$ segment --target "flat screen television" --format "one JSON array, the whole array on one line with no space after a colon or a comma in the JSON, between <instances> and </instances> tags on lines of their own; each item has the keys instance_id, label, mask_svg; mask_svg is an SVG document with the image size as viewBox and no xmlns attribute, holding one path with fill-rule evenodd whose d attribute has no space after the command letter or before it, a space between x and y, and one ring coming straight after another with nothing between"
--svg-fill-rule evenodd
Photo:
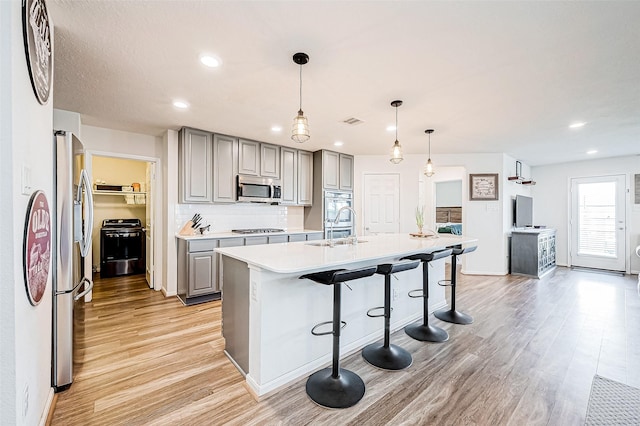
<instances>
[{"instance_id":1,"label":"flat screen television","mask_svg":"<svg viewBox=\"0 0 640 426\"><path fill-rule=\"evenodd\" d=\"M515 225L516 228L522 228L528 226L533 226L533 198L525 196L520 195L516 195L514 211L514 215Z\"/></svg>"}]
</instances>

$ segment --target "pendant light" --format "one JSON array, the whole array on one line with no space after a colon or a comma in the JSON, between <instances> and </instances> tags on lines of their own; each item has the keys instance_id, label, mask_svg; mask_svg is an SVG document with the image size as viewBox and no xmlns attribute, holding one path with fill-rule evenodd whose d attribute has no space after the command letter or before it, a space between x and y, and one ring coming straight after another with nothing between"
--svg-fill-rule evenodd
<instances>
[{"instance_id":1,"label":"pendant light","mask_svg":"<svg viewBox=\"0 0 640 426\"><path fill-rule=\"evenodd\" d=\"M428 155L428 159L424 169L424 175L428 177L432 177L435 173L433 170L433 165L430 156L430 149L431 145L430 138L431 134L435 131L432 129L425 130L425 131L429 136Z\"/></svg>"},{"instance_id":2,"label":"pendant light","mask_svg":"<svg viewBox=\"0 0 640 426\"><path fill-rule=\"evenodd\" d=\"M295 142L302 143L306 142L310 137L308 122L306 117L304 117L302 109L302 65L307 64L309 60L309 56L305 53L300 52L293 55L293 61L300 66L300 104L298 113L294 120L291 137Z\"/></svg>"},{"instance_id":3,"label":"pendant light","mask_svg":"<svg viewBox=\"0 0 640 426\"><path fill-rule=\"evenodd\" d=\"M404 103L400 100L395 100L390 103L396 110L395 138L395 142L394 143L391 150L391 156L390 161L394 164L399 164L403 159L402 148L398 140L397 132L398 126L398 115L397 111L398 107Z\"/></svg>"}]
</instances>

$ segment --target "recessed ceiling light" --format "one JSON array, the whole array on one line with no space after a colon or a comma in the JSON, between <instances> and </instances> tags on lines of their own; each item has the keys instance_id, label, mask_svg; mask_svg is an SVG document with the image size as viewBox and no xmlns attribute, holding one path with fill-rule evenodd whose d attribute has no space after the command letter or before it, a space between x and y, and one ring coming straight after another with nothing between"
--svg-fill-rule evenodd
<instances>
[{"instance_id":1,"label":"recessed ceiling light","mask_svg":"<svg viewBox=\"0 0 640 426\"><path fill-rule=\"evenodd\" d=\"M587 123L585 122L577 122L569 125L569 128L578 128L582 127Z\"/></svg>"},{"instance_id":2,"label":"recessed ceiling light","mask_svg":"<svg viewBox=\"0 0 640 426\"><path fill-rule=\"evenodd\" d=\"M341 141L336 141L334 142L334 146L340 147L338 146L343 146L343 142Z\"/></svg>"},{"instance_id":3,"label":"recessed ceiling light","mask_svg":"<svg viewBox=\"0 0 640 426\"><path fill-rule=\"evenodd\" d=\"M189 106L188 102L177 100L173 102L173 104L176 108L183 109L187 109Z\"/></svg>"},{"instance_id":4,"label":"recessed ceiling light","mask_svg":"<svg viewBox=\"0 0 640 426\"><path fill-rule=\"evenodd\" d=\"M586 152L586 153L590 155L594 154L598 152L597 150L590 150Z\"/></svg>"},{"instance_id":5,"label":"recessed ceiling light","mask_svg":"<svg viewBox=\"0 0 640 426\"><path fill-rule=\"evenodd\" d=\"M271 127L271 130L275 132L280 132L282 131L282 127L280 126L275 125Z\"/></svg>"},{"instance_id":6,"label":"recessed ceiling light","mask_svg":"<svg viewBox=\"0 0 640 426\"><path fill-rule=\"evenodd\" d=\"M385 129L389 132L392 132L396 130L396 126L394 125L390 125Z\"/></svg>"},{"instance_id":7,"label":"recessed ceiling light","mask_svg":"<svg viewBox=\"0 0 640 426\"><path fill-rule=\"evenodd\" d=\"M209 55L201 55L200 58L201 63L208 67L213 68L219 67L221 63L221 61L217 58L213 56Z\"/></svg>"}]
</instances>

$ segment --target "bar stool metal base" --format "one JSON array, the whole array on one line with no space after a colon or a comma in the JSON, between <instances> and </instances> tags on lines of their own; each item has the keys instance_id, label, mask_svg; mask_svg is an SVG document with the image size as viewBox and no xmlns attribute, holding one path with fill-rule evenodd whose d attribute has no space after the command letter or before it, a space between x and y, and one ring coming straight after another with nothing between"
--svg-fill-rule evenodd
<instances>
[{"instance_id":1,"label":"bar stool metal base","mask_svg":"<svg viewBox=\"0 0 640 426\"><path fill-rule=\"evenodd\" d=\"M461 312L454 310L449 309L445 310L436 311L434 314L435 317L443 321L457 324L466 325L473 323L473 318L470 316Z\"/></svg>"},{"instance_id":2,"label":"bar stool metal base","mask_svg":"<svg viewBox=\"0 0 640 426\"><path fill-rule=\"evenodd\" d=\"M438 327L427 324L410 324L405 327L406 334L415 339L420 341L433 342L438 343L445 342L449 340L449 336L447 332L443 329Z\"/></svg>"},{"instance_id":3,"label":"bar stool metal base","mask_svg":"<svg viewBox=\"0 0 640 426\"><path fill-rule=\"evenodd\" d=\"M332 368L325 368L311 375L308 379L306 385L306 391L309 397L316 403L322 406L330 408L345 408L353 406L363 398L365 391L365 385L362 379L356 374L351 371L340 368L338 377L332 377Z\"/></svg>"},{"instance_id":4,"label":"bar stool metal base","mask_svg":"<svg viewBox=\"0 0 640 426\"><path fill-rule=\"evenodd\" d=\"M362 351L363 358L372 365L385 370L401 370L409 367L412 363L412 357L410 353L404 349L394 344L390 344L389 347L385 347L380 341L366 346Z\"/></svg>"}]
</instances>

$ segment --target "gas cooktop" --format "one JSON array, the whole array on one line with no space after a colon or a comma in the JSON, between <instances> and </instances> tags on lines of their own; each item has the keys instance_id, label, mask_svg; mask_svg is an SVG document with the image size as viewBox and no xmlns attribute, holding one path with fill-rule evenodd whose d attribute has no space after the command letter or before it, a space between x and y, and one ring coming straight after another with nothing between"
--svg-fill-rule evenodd
<instances>
[{"instance_id":1,"label":"gas cooktop","mask_svg":"<svg viewBox=\"0 0 640 426\"><path fill-rule=\"evenodd\" d=\"M272 228L257 228L253 229L240 229L232 230L233 233L246 234L270 233L283 232L284 232L284 229Z\"/></svg>"}]
</instances>

